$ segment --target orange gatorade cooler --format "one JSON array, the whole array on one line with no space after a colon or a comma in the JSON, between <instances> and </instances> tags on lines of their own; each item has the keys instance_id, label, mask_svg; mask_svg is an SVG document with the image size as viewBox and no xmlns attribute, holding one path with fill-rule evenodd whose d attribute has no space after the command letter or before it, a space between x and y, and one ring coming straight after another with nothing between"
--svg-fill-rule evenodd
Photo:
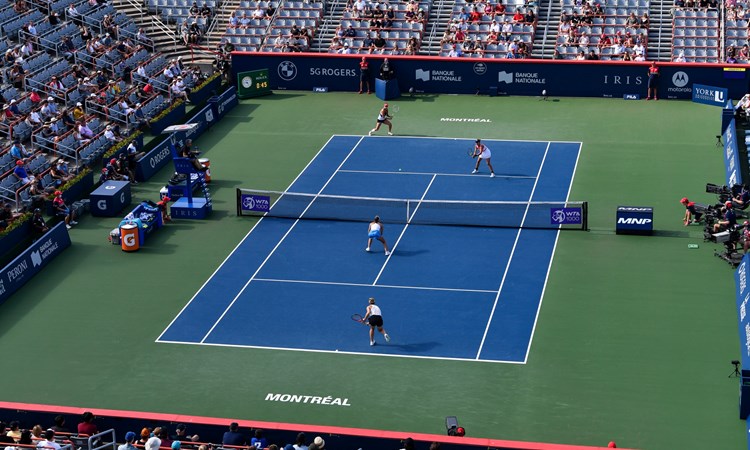
<instances>
[{"instance_id":1,"label":"orange gatorade cooler","mask_svg":"<svg viewBox=\"0 0 750 450\"><path fill-rule=\"evenodd\" d=\"M205 181L210 184L211 179L210 164L210 160L207 158L200 158L198 161L202 166L208 168L205 172Z\"/></svg>"},{"instance_id":2,"label":"orange gatorade cooler","mask_svg":"<svg viewBox=\"0 0 750 450\"><path fill-rule=\"evenodd\" d=\"M125 224L120 227L120 231L121 247L122 251L129 252L133 252L139 250L139 233L138 226L134 224Z\"/></svg>"}]
</instances>

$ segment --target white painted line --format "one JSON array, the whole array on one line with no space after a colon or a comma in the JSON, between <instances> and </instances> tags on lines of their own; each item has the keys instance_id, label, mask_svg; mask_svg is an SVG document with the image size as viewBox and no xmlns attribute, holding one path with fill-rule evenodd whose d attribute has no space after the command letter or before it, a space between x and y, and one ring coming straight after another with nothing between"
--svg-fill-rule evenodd
<instances>
[{"instance_id":1,"label":"white painted line","mask_svg":"<svg viewBox=\"0 0 750 450\"><path fill-rule=\"evenodd\" d=\"M255 278L254 281L258 282L262 281L266 282L285 283L314 284L340 286L365 287L372 287L372 284L358 283L336 282L305 280L274 279L264 278ZM438 291L477 293L489 293L496 294L496 290L463 289L455 288L443 288L435 287L413 286L391 285L380 285L375 286L379 288L406 289L415 290Z\"/></svg>"},{"instance_id":2,"label":"white painted line","mask_svg":"<svg viewBox=\"0 0 750 450\"><path fill-rule=\"evenodd\" d=\"M258 346L233 344L185 342L164 340L158 342L163 343L183 345L208 346L230 348L239 348L269 350L302 352L313 353L323 353L341 355L370 356L430 360L437 360L450 361L490 363L513 364L523 365L524 363L520 361L490 360L478 360L470 358L444 357L423 356L417 355L389 354L357 352L307 349L288 348L282 347Z\"/></svg>"},{"instance_id":3,"label":"white painted line","mask_svg":"<svg viewBox=\"0 0 750 450\"><path fill-rule=\"evenodd\" d=\"M376 285L384 270L391 258L400 241L404 235L408 227L412 217L415 215L418 210L421 203L424 199L437 176L438 175L434 174L415 208L410 217L407 218L407 222L403 228L402 231L391 249L391 253L386 259L386 260L378 274L372 284L374 286Z\"/></svg>"},{"instance_id":4,"label":"white painted line","mask_svg":"<svg viewBox=\"0 0 750 450\"><path fill-rule=\"evenodd\" d=\"M417 172L391 171L379 171L357 170L351 170L343 169L338 172L345 173L381 174L427 175L429 176L434 175L450 177L461 177L482 178L480 177L490 178L490 175L476 174L462 174L440 173ZM523 179L533 179L536 178L532 176L516 175L510 175L496 174L496 178Z\"/></svg>"},{"instance_id":5,"label":"white painted line","mask_svg":"<svg viewBox=\"0 0 750 450\"><path fill-rule=\"evenodd\" d=\"M222 268L228 260L244 242L261 222L264 219L261 217L229 254L202 285L161 333L157 338L155 342L159 342L161 338L193 301L204 288ZM332 135L318 151L315 156L311 159L305 167L289 185L286 190L288 190L317 158L336 135Z\"/></svg>"},{"instance_id":6,"label":"white painted line","mask_svg":"<svg viewBox=\"0 0 750 450\"><path fill-rule=\"evenodd\" d=\"M517 231L515 239L502 277L499 289L489 317L486 326L479 348L477 352L476 359L479 360L483 346L493 318L501 293L503 289L510 266L522 231L533 196L551 144L551 142L548 142L546 149L537 174L536 180L532 188L524 214L520 225Z\"/></svg>"},{"instance_id":7,"label":"white painted line","mask_svg":"<svg viewBox=\"0 0 750 450\"><path fill-rule=\"evenodd\" d=\"M294 222L271 251L251 277L233 299L218 319L204 336L201 342L202 344L215 328L221 321L237 300L270 258L279 247L301 219L294 220ZM353 153L362 141L363 138L360 138L347 155L321 188L318 193L319 196L334 177L338 171ZM307 210L311 207L315 200L314 198L307 206L300 216L303 217Z\"/></svg>"},{"instance_id":8,"label":"white painted line","mask_svg":"<svg viewBox=\"0 0 750 450\"><path fill-rule=\"evenodd\" d=\"M531 333L528 343L526 353L524 357L524 363L528 362L528 359L534 335L542 304L546 290L548 280L557 245L561 231L562 230L558 229L548 267L542 291L540 297ZM566 196L566 204L569 198L578 164L582 148L582 144L579 144L578 155L577 153L576 161Z\"/></svg>"}]
</instances>

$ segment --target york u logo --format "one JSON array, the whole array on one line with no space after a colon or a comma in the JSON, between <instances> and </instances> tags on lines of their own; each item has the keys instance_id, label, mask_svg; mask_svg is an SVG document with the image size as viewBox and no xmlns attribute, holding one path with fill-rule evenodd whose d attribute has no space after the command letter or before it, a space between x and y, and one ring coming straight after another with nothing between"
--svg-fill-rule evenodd
<instances>
[{"instance_id":1,"label":"york u logo","mask_svg":"<svg viewBox=\"0 0 750 450\"><path fill-rule=\"evenodd\" d=\"M134 247L136 243L136 239L135 234L134 234L125 235L123 241L127 247Z\"/></svg>"}]
</instances>

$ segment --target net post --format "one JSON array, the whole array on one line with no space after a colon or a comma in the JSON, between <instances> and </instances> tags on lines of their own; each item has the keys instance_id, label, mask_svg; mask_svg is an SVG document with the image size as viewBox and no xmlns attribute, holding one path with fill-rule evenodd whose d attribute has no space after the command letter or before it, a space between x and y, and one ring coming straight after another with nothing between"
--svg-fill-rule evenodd
<instances>
[{"instance_id":1,"label":"net post","mask_svg":"<svg viewBox=\"0 0 750 450\"><path fill-rule=\"evenodd\" d=\"M589 231L588 224L588 202L584 201L582 204L583 227L583 231Z\"/></svg>"},{"instance_id":2,"label":"net post","mask_svg":"<svg viewBox=\"0 0 750 450\"><path fill-rule=\"evenodd\" d=\"M237 216L241 216L241 189L237 187L236 192L236 212Z\"/></svg>"}]
</instances>

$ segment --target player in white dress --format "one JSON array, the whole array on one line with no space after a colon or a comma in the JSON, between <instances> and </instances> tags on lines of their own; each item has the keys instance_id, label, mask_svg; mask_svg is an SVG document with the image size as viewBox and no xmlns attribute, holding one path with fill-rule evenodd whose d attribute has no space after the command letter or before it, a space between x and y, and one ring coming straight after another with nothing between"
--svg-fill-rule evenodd
<instances>
[{"instance_id":1,"label":"player in white dress","mask_svg":"<svg viewBox=\"0 0 750 450\"><path fill-rule=\"evenodd\" d=\"M369 132L368 135L369 136L373 135L371 134L380 130L381 124L386 124L388 127L388 135L392 137L392 124L390 120L393 117L389 115L388 107L388 103L384 103L384 104L379 113L377 118L376 127Z\"/></svg>"},{"instance_id":2,"label":"player in white dress","mask_svg":"<svg viewBox=\"0 0 750 450\"><path fill-rule=\"evenodd\" d=\"M473 169L472 174L476 174L478 172L479 166L482 160L485 160L489 168L491 173L490 177L495 177L494 170L491 163L491 152L489 148L485 145L481 143L481 139L476 139L474 149L474 154L473 156L477 159L474 170Z\"/></svg>"}]
</instances>

